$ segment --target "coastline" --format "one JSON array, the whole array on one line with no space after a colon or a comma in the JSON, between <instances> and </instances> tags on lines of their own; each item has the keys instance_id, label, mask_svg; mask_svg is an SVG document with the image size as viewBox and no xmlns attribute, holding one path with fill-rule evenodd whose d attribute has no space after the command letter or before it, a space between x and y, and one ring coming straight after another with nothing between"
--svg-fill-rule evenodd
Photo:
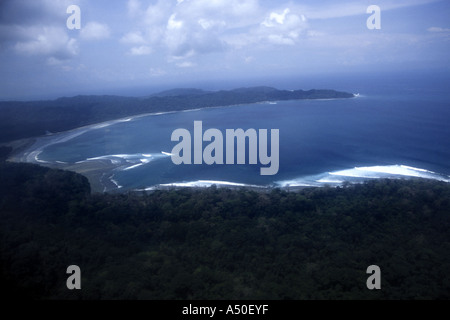
<instances>
[{"instance_id":1,"label":"coastline","mask_svg":"<svg viewBox=\"0 0 450 320\"><path fill-rule=\"evenodd\" d=\"M84 126L63 132L9 142L0 144L14 148L6 161L31 163L51 168L72 171L85 176L89 181L92 193L99 193L150 192L154 190L167 190L191 188L200 190L214 185L218 188L241 189L257 190L262 192L266 192L275 189L281 189L289 191L327 186L334 187L341 186L344 182L359 183L368 179L391 178L396 179L416 177L450 182L450 176L431 171L425 166L416 166L410 163L377 163L367 164L351 163L347 166L330 171L314 172L312 174L287 177L283 180L264 185L250 185L243 183L237 183L240 179L225 181L207 181L208 177L203 180L193 181L178 179L168 184L152 185L143 185L141 190L122 188L115 179L115 175L119 170L133 168L148 163L149 159L160 154L136 154L102 155L94 158L84 159L74 159L69 163L62 162L57 159L47 162L40 158L41 153L49 146L69 141L92 130L104 128L121 123L133 121L140 118L169 114L191 112L212 108L217 109L221 108L237 107L250 104L238 104L227 106L189 109L189 110L148 113L111 120ZM276 102L259 102L251 105L266 104L272 104ZM166 156L171 154L162 153Z\"/></svg>"},{"instance_id":2,"label":"coastline","mask_svg":"<svg viewBox=\"0 0 450 320\"><path fill-rule=\"evenodd\" d=\"M177 113L193 112L205 109L213 109L235 107L246 105L269 104L277 105L280 101L261 101L259 102L197 108L176 111L158 112L153 112L124 117L83 126L66 131L56 133L38 137L27 138L0 144L14 148L7 160L8 161L22 163L32 163L55 169L73 171L86 177L91 185L91 193L97 193L114 192L120 190L121 187L113 180L114 174L114 170L122 166L105 159L101 159L90 161L84 161L76 163L48 162L39 159L39 155L43 152L44 149L52 145L68 141L86 133L91 130L100 129L120 123L132 121L139 118ZM274 186L236 186L218 183L217 187L236 188L247 188L257 190L269 190L280 187ZM154 186L148 189L171 189L186 188L186 186L178 186L174 185L160 185ZM335 100L344 98L333 98L331 99L294 99L297 100ZM190 188L197 188L202 189L206 187L202 186L187 186ZM291 187L288 189L302 189L306 187ZM352 97L357 97L354 93ZM144 190L134 190L139 192Z\"/></svg>"},{"instance_id":3,"label":"coastline","mask_svg":"<svg viewBox=\"0 0 450 320\"><path fill-rule=\"evenodd\" d=\"M114 170L120 167L120 165L114 164L110 161L105 159L100 159L92 161L84 161L76 163L50 162L40 160L39 156L46 147L63 142L66 142L83 134L91 130L103 128L116 124L126 122L145 117L162 115L176 113L193 112L205 109L210 109L234 107L245 105L267 103L267 101L253 103L229 105L190 109L177 111L157 112L135 115L88 125L49 135L22 139L0 144L2 146L8 146L14 148L6 161L21 163L31 163L55 169L66 170L75 172L84 176L88 179L91 186L91 193L97 193L114 192L120 190L121 187L113 180ZM160 189L165 189L184 188L173 186L154 186L155 190ZM258 188L253 189L264 189L265 187ZM144 190L135 190L139 192ZM202 187L196 187L201 189Z\"/></svg>"},{"instance_id":4,"label":"coastline","mask_svg":"<svg viewBox=\"0 0 450 320\"><path fill-rule=\"evenodd\" d=\"M39 156L45 148L58 143L68 141L89 131L106 127L118 123L131 121L137 118L154 114L145 114L131 117L127 117L119 119L84 126L66 131L44 136L28 138L1 144L13 148L13 150L7 160L7 161L19 163L29 163L36 164L54 169L66 170L75 172L84 176L88 179L91 186L91 193L100 193L109 192L119 188L109 178L113 176L113 171L117 166L106 160L91 161L76 163L48 162L39 160Z\"/></svg>"},{"instance_id":5,"label":"coastline","mask_svg":"<svg viewBox=\"0 0 450 320\"><path fill-rule=\"evenodd\" d=\"M29 156L23 155L21 156L14 156L8 159L7 161L19 163L30 163L35 164L53 169L65 170L74 172L85 176L89 181L91 188L91 193L101 193L110 192L118 189L116 184L113 183L110 179L113 175L113 171L118 167L108 161L104 160L92 161L88 161L80 163L64 163L58 162L52 163L33 160L34 161L22 161L20 160L25 159Z\"/></svg>"}]
</instances>

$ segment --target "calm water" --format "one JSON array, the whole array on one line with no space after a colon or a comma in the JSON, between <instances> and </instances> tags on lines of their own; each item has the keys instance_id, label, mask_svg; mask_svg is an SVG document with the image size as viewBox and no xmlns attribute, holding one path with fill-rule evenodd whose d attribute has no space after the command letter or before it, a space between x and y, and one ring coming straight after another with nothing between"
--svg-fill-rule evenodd
<instances>
[{"instance_id":1,"label":"calm water","mask_svg":"<svg viewBox=\"0 0 450 320\"><path fill-rule=\"evenodd\" d=\"M418 176L450 182L450 100L445 83L419 77L402 80L392 79L365 80L351 79L347 81L347 91L361 94L359 98L341 100L295 101L229 107L174 113L138 118L98 129L94 129L63 143L54 144L44 149L38 158L47 161L79 162L106 159L119 165L111 177L123 190L148 188L163 184L198 185L222 182L266 186L338 185L344 181L359 182L363 180L387 177L393 178ZM260 176L260 165L174 165L168 155L177 143L170 140L174 129L185 128L193 134L194 121L203 121L203 129L216 128L225 133L225 129L280 129L280 169L276 176ZM306 88L300 83L297 88ZM336 86L327 86L341 90Z\"/></svg>"}]
</instances>

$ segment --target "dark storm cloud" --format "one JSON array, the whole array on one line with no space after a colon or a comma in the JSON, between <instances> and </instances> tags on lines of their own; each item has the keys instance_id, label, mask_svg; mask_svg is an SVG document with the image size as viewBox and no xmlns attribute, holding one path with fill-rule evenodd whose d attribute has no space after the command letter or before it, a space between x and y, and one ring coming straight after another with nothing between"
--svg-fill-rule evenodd
<instances>
[{"instance_id":1,"label":"dark storm cloud","mask_svg":"<svg viewBox=\"0 0 450 320\"><path fill-rule=\"evenodd\" d=\"M60 7L61 2L53 1L53 7L49 1L11 0L1 0L0 5L0 24L3 25L23 25L22 26L38 24L53 24L64 21L64 12L59 13L54 9Z\"/></svg>"},{"instance_id":2,"label":"dark storm cloud","mask_svg":"<svg viewBox=\"0 0 450 320\"><path fill-rule=\"evenodd\" d=\"M12 50L17 53L28 55L40 55L48 58L53 57L59 59L68 59L76 55L78 51L76 40L70 38L67 31L66 24L67 15L66 11L69 1L63 0L58 1L42 0L2 0L0 3L0 45L3 50Z\"/></svg>"}]
</instances>

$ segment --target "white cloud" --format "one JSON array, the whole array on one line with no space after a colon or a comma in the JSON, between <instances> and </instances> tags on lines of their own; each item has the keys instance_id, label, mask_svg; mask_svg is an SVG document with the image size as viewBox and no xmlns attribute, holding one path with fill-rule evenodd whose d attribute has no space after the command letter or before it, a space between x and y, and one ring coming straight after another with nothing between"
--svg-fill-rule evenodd
<instances>
[{"instance_id":1,"label":"white cloud","mask_svg":"<svg viewBox=\"0 0 450 320\"><path fill-rule=\"evenodd\" d=\"M160 68L150 68L149 73L150 76L153 77L160 77L166 75L167 73L166 71Z\"/></svg>"},{"instance_id":2,"label":"white cloud","mask_svg":"<svg viewBox=\"0 0 450 320\"><path fill-rule=\"evenodd\" d=\"M200 64L199 58L209 62L206 56L215 53L226 52L224 57L228 59L239 56L242 62L250 63L252 59L244 60L249 56L259 57L258 51L277 49L281 47L296 47L301 52L309 52L313 49L331 47L342 48L365 47L364 42L355 43L351 42L352 34L345 41L318 28L317 23L314 30L310 26L316 24L309 19L322 19L360 15L366 16L367 4L352 0L337 4L327 0L327 4L304 5L300 0L280 3L252 0L196 0L170 1L158 0L145 5L135 0L129 0L133 8L139 8L139 12L135 12L137 18L132 30L126 30L121 40L123 44L130 46L130 52L134 55L149 54L151 48L153 53L164 54L167 61L179 67L191 67L192 61ZM379 4L382 10L390 10L432 2L436 0L380 0ZM435 27L429 32L443 32L443 28L439 29Z\"/></svg>"},{"instance_id":3,"label":"white cloud","mask_svg":"<svg viewBox=\"0 0 450 320\"><path fill-rule=\"evenodd\" d=\"M219 15L223 17L235 17L237 18L248 17L252 15L252 13L258 13L260 9L258 0L191 0L189 1L184 1L182 7L190 16L197 15L201 15L205 17L217 16Z\"/></svg>"},{"instance_id":4,"label":"white cloud","mask_svg":"<svg viewBox=\"0 0 450 320\"><path fill-rule=\"evenodd\" d=\"M129 32L131 33L127 33L126 35L122 37L121 42L127 44L134 44L132 45L139 44L145 44L146 42L146 41L140 32Z\"/></svg>"},{"instance_id":5,"label":"white cloud","mask_svg":"<svg viewBox=\"0 0 450 320\"><path fill-rule=\"evenodd\" d=\"M128 12L129 16L134 17L139 14L139 13L141 10L141 5L140 1L136 0L129 0L127 4L128 10Z\"/></svg>"},{"instance_id":6,"label":"white cloud","mask_svg":"<svg viewBox=\"0 0 450 320\"><path fill-rule=\"evenodd\" d=\"M286 18L286 15L291 11L289 10L291 9L287 8L282 12L284 13L279 14L275 12L271 12L270 16L261 24L267 27L272 27L276 25L277 24L283 24Z\"/></svg>"},{"instance_id":7,"label":"white cloud","mask_svg":"<svg viewBox=\"0 0 450 320\"><path fill-rule=\"evenodd\" d=\"M450 28L433 27L431 27L427 29L427 31L437 33L446 33L450 32Z\"/></svg>"},{"instance_id":8,"label":"white cloud","mask_svg":"<svg viewBox=\"0 0 450 320\"><path fill-rule=\"evenodd\" d=\"M188 58L194 55L208 53L223 50L224 44L220 39L219 31L214 28L215 22L206 22L206 19L200 19L203 23L203 25L197 22L196 18L187 17L179 18L177 14L173 14L169 17L164 35L163 42L166 46L171 56L178 58Z\"/></svg>"},{"instance_id":9,"label":"white cloud","mask_svg":"<svg viewBox=\"0 0 450 320\"><path fill-rule=\"evenodd\" d=\"M322 37L326 35L324 32L322 32L315 30L308 30L307 33L308 37Z\"/></svg>"},{"instance_id":10,"label":"white cloud","mask_svg":"<svg viewBox=\"0 0 450 320\"><path fill-rule=\"evenodd\" d=\"M174 7L172 1L163 0L159 0L155 5L149 5L146 9L142 11L140 15L141 23L149 27L160 26L164 26L167 22L168 17L169 17L175 13Z\"/></svg>"},{"instance_id":11,"label":"white cloud","mask_svg":"<svg viewBox=\"0 0 450 320\"><path fill-rule=\"evenodd\" d=\"M168 61L186 60L196 56L223 51L229 48L240 48L252 46L256 44L271 45L295 45L307 26L305 17L296 10L292 10L286 7L281 10L268 10L259 5L259 0L198 0L172 1L159 0L145 7L138 0L129 0L128 7L139 20L137 24L140 28L128 33L121 39L122 43L132 45L137 53L136 45L145 45L168 55Z\"/></svg>"},{"instance_id":12,"label":"white cloud","mask_svg":"<svg viewBox=\"0 0 450 320\"><path fill-rule=\"evenodd\" d=\"M51 57L47 59L47 64L53 66L60 66L63 62L60 60L53 57Z\"/></svg>"},{"instance_id":13,"label":"white cloud","mask_svg":"<svg viewBox=\"0 0 450 320\"><path fill-rule=\"evenodd\" d=\"M64 29L52 27L47 27L39 28L32 27L21 29L29 38L25 41L20 41L15 46L15 50L22 54L33 55L44 55L58 59L68 59L78 54L78 45L76 40L68 36Z\"/></svg>"},{"instance_id":14,"label":"white cloud","mask_svg":"<svg viewBox=\"0 0 450 320\"><path fill-rule=\"evenodd\" d=\"M167 25L167 29L170 30L177 30L182 28L183 26L183 21L179 20L176 20L176 14L172 14L169 19Z\"/></svg>"},{"instance_id":15,"label":"white cloud","mask_svg":"<svg viewBox=\"0 0 450 320\"><path fill-rule=\"evenodd\" d=\"M359 1L337 2L333 4L327 3L323 5L318 3L311 6L300 4L293 4L292 6L303 12L308 19L322 19L339 18L360 15L365 15L367 7L371 4L375 4L379 6L383 12L391 10L428 4L440 1L442 0L378 0L374 2L376 3Z\"/></svg>"},{"instance_id":16,"label":"white cloud","mask_svg":"<svg viewBox=\"0 0 450 320\"><path fill-rule=\"evenodd\" d=\"M295 42L292 38L281 36L283 35L272 34L268 36L267 39L271 44L280 45L294 45L295 43Z\"/></svg>"},{"instance_id":17,"label":"white cloud","mask_svg":"<svg viewBox=\"0 0 450 320\"><path fill-rule=\"evenodd\" d=\"M75 33L70 33L66 26L66 20L68 17L66 10L69 5L75 4L79 4L79 0L61 0L57 1L45 0L26 1L8 0L0 0L0 47L4 48L8 50L13 50L20 54L32 56L44 56L47 60L47 64L51 65L60 60L68 60L78 55L79 49Z\"/></svg>"},{"instance_id":18,"label":"white cloud","mask_svg":"<svg viewBox=\"0 0 450 320\"><path fill-rule=\"evenodd\" d=\"M97 22L90 22L85 25L87 26L82 27L80 35L81 39L86 40L100 40L105 39L110 37L110 32L109 28L106 24L102 24Z\"/></svg>"},{"instance_id":19,"label":"white cloud","mask_svg":"<svg viewBox=\"0 0 450 320\"><path fill-rule=\"evenodd\" d=\"M219 21L207 19L203 19L203 18L198 20L198 24L205 30L208 30L216 27L221 28L227 27L226 26L226 22L224 21Z\"/></svg>"},{"instance_id":20,"label":"white cloud","mask_svg":"<svg viewBox=\"0 0 450 320\"><path fill-rule=\"evenodd\" d=\"M150 55L153 51L151 47L145 46L141 46L139 47L135 47L131 48L130 53L132 55L139 56L146 55Z\"/></svg>"},{"instance_id":21,"label":"white cloud","mask_svg":"<svg viewBox=\"0 0 450 320\"><path fill-rule=\"evenodd\" d=\"M269 16L261 23L259 28L255 33L255 35L259 41L263 41L275 45L295 45L302 34L308 29L308 25L306 19L302 14L293 12L291 9L287 8L280 13L276 12L271 12Z\"/></svg>"},{"instance_id":22,"label":"white cloud","mask_svg":"<svg viewBox=\"0 0 450 320\"><path fill-rule=\"evenodd\" d=\"M66 9L71 5L76 5L80 6L80 0L56 0L58 1L50 0L35 0L32 2L36 2L39 5L45 8L45 10L51 13L56 16L62 16L67 17Z\"/></svg>"},{"instance_id":23,"label":"white cloud","mask_svg":"<svg viewBox=\"0 0 450 320\"><path fill-rule=\"evenodd\" d=\"M196 66L195 64L189 61L184 61L186 62L177 63L177 66L181 68L190 68Z\"/></svg>"}]
</instances>

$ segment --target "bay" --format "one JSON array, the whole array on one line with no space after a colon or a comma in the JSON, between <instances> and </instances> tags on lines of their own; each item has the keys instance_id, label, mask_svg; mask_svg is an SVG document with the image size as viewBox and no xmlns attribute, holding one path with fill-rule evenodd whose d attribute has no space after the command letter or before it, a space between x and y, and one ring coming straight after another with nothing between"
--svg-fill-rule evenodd
<instances>
[{"instance_id":1,"label":"bay","mask_svg":"<svg viewBox=\"0 0 450 320\"><path fill-rule=\"evenodd\" d=\"M432 82L422 79L405 83L393 82L391 87L386 81L370 82L370 86L357 85L360 94L358 98L335 100L301 100L233 106L136 117L112 124L93 128L64 142L49 144L39 155L40 161L73 163L89 161L110 161L117 165L110 177L122 190L139 190L172 185L181 186L238 185L249 185L258 187L281 187L339 185L346 181L356 183L371 179L420 177L450 182L450 126L450 108L448 94L444 87L436 87ZM260 176L261 165L174 165L169 154L177 143L171 141L171 133L178 128L188 129L193 136L194 121L202 121L204 130L215 128L225 133L225 129L280 129L280 170L275 176Z\"/></svg>"}]
</instances>

